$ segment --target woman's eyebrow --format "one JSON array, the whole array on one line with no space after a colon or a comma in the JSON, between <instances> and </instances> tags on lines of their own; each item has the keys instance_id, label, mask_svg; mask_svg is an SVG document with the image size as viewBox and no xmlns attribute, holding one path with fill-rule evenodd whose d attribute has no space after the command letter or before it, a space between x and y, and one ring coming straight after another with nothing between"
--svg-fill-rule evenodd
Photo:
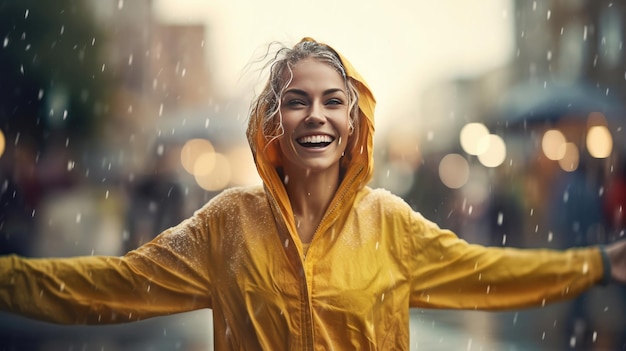
<instances>
[{"instance_id":1,"label":"woman's eyebrow","mask_svg":"<svg viewBox=\"0 0 626 351\"><path fill-rule=\"evenodd\" d=\"M308 96L309 94L305 91L300 89L294 88L290 88L284 92L284 95L289 94L293 94L303 96ZM339 92L345 94L344 90L340 88L333 88L325 90L322 94L323 96L328 95Z\"/></svg>"}]
</instances>

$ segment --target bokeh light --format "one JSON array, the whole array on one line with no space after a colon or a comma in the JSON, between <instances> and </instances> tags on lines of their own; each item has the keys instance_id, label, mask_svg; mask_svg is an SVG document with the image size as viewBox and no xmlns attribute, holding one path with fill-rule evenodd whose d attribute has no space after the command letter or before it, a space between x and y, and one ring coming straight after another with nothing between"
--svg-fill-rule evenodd
<instances>
[{"instance_id":1,"label":"bokeh light","mask_svg":"<svg viewBox=\"0 0 626 351\"><path fill-rule=\"evenodd\" d=\"M206 152L199 154L194 163L193 170L192 174L196 176L201 176L199 177L205 176L211 173L214 169L216 165L216 152Z\"/></svg>"},{"instance_id":2,"label":"bokeh light","mask_svg":"<svg viewBox=\"0 0 626 351\"><path fill-rule=\"evenodd\" d=\"M226 155L230 161L231 175L230 185L243 186L261 184L261 179L256 170L256 167L252 155L248 146L246 145L241 145L230 150Z\"/></svg>"},{"instance_id":3,"label":"bokeh light","mask_svg":"<svg viewBox=\"0 0 626 351\"><path fill-rule=\"evenodd\" d=\"M559 165L561 169L567 172L573 172L578 168L580 157L578 147L574 143L568 142L561 145L563 156L562 158L558 160Z\"/></svg>"},{"instance_id":4,"label":"bokeh light","mask_svg":"<svg viewBox=\"0 0 626 351\"><path fill-rule=\"evenodd\" d=\"M465 158L458 154L448 154L440 160L439 169L439 176L444 185L452 189L456 189L460 188L467 183L469 176L469 164Z\"/></svg>"},{"instance_id":5,"label":"bokeh light","mask_svg":"<svg viewBox=\"0 0 626 351\"><path fill-rule=\"evenodd\" d=\"M552 129L545 132L542 139L542 150L546 157L551 160L558 160L562 159L565 155L566 148L564 146L566 142L566 138L560 130Z\"/></svg>"},{"instance_id":6,"label":"bokeh light","mask_svg":"<svg viewBox=\"0 0 626 351\"><path fill-rule=\"evenodd\" d=\"M219 153L214 153L215 166L210 173L203 175L194 175L196 181L201 188L208 191L219 191L225 188L229 183L231 179L231 168L230 163L227 157Z\"/></svg>"},{"instance_id":7,"label":"bokeh light","mask_svg":"<svg viewBox=\"0 0 626 351\"><path fill-rule=\"evenodd\" d=\"M6 145L6 139L4 134L2 130L0 130L0 156L1 158L4 154L5 149Z\"/></svg>"},{"instance_id":8,"label":"bokeh light","mask_svg":"<svg viewBox=\"0 0 626 351\"><path fill-rule=\"evenodd\" d=\"M209 140L197 138L188 140L184 145L181 151L181 163L183 167L188 173L193 174L197 172L206 173L210 172L210 171L213 166L209 164L205 166L196 168L196 164L199 158L202 158L206 161L211 162L209 158L201 156L203 155L215 153L214 147Z\"/></svg>"},{"instance_id":9,"label":"bokeh light","mask_svg":"<svg viewBox=\"0 0 626 351\"><path fill-rule=\"evenodd\" d=\"M460 136L460 142L462 147L465 152L471 155L478 155L486 150L480 150L480 140L489 135L489 131L486 126L480 123L468 123L461 129Z\"/></svg>"},{"instance_id":10,"label":"bokeh light","mask_svg":"<svg viewBox=\"0 0 626 351\"><path fill-rule=\"evenodd\" d=\"M611 154L613 146L613 142L611 134L607 127L599 125L598 126L594 126L589 129L587 134L586 143L587 148L590 155L595 158L607 158Z\"/></svg>"},{"instance_id":11,"label":"bokeh light","mask_svg":"<svg viewBox=\"0 0 626 351\"><path fill-rule=\"evenodd\" d=\"M479 161L485 166L490 168L497 167L503 163L506 157L506 146L503 139L499 136L494 134L490 134L481 138L478 144L478 148L482 151L478 156Z\"/></svg>"}]
</instances>

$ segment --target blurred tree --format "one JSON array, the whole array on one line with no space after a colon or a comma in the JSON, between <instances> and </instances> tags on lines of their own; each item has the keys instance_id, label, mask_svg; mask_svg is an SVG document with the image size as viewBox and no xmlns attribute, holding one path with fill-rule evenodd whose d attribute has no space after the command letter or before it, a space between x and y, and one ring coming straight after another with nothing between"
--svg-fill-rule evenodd
<instances>
[{"instance_id":1,"label":"blurred tree","mask_svg":"<svg viewBox=\"0 0 626 351\"><path fill-rule=\"evenodd\" d=\"M105 47L106 38L95 22L89 8L89 2L65 0L51 2L31 0L0 0L0 129L10 136L18 134L32 136L42 147L52 131L68 136L87 137L99 119L107 110L107 97L112 86L101 53Z\"/></svg>"}]
</instances>

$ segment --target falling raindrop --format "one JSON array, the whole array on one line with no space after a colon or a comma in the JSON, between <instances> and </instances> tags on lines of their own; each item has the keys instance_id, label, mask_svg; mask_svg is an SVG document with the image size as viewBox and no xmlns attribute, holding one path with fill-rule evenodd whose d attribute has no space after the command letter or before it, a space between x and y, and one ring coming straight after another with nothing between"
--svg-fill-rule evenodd
<instances>
[{"instance_id":1,"label":"falling raindrop","mask_svg":"<svg viewBox=\"0 0 626 351\"><path fill-rule=\"evenodd\" d=\"M64 25L62 25L60 31L60 35L63 35L64 33L64 29L65 29Z\"/></svg>"},{"instance_id":2,"label":"falling raindrop","mask_svg":"<svg viewBox=\"0 0 626 351\"><path fill-rule=\"evenodd\" d=\"M118 10L121 10L124 6L124 0L118 0Z\"/></svg>"},{"instance_id":3,"label":"falling raindrop","mask_svg":"<svg viewBox=\"0 0 626 351\"><path fill-rule=\"evenodd\" d=\"M76 218L76 223L80 223L82 218L82 214L81 213L77 213Z\"/></svg>"},{"instance_id":4,"label":"falling raindrop","mask_svg":"<svg viewBox=\"0 0 626 351\"><path fill-rule=\"evenodd\" d=\"M503 246L506 245L507 237L505 233L502 238L502 244Z\"/></svg>"},{"instance_id":5,"label":"falling raindrop","mask_svg":"<svg viewBox=\"0 0 626 351\"><path fill-rule=\"evenodd\" d=\"M500 212L498 214L497 222L498 226L502 226L503 222L503 214L504 213Z\"/></svg>"},{"instance_id":6,"label":"falling raindrop","mask_svg":"<svg viewBox=\"0 0 626 351\"><path fill-rule=\"evenodd\" d=\"M548 234L547 242L548 240L548 242L552 242L553 240L553 233L550 231Z\"/></svg>"},{"instance_id":7,"label":"falling raindrop","mask_svg":"<svg viewBox=\"0 0 626 351\"><path fill-rule=\"evenodd\" d=\"M131 66L133 62L133 54L130 54L128 60L128 65Z\"/></svg>"},{"instance_id":8,"label":"falling raindrop","mask_svg":"<svg viewBox=\"0 0 626 351\"><path fill-rule=\"evenodd\" d=\"M26 9L24 17L25 19L28 18L29 14L29 9Z\"/></svg>"},{"instance_id":9,"label":"falling raindrop","mask_svg":"<svg viewBox=\"0 0 626 351\"><path fill-rule=\"evenodd\" d=\"M3 43L3 48L7 47L9 43L9 38L7 37L5 37ZM625 77L626 79L626 75L625 73Z\"/></svg>"}]
</instances>

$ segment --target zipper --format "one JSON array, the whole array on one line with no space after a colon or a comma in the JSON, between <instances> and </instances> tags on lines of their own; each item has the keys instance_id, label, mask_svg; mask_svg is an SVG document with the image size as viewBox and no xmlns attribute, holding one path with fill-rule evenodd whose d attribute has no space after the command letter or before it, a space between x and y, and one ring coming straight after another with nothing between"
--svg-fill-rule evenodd
<instances>
[{"instance_id":1,"label":"zipper","mask_svg":"<svg viewBox=\"0 0 626 351\"><path fill-rule=\"evenodd\" d=\"M301 333L305 350L314 350L314 337L313 318L310 304L309 303L309 291L307 281L307 276L305 268L305 254L302 258L298 255L297 259L292 258L289 260L298 261L298 268L302 271L303 279L299 279L300 283L300 288L303 293L301 303L303 310L301 321L301 325L310 333ZM311 246L315 240L322 225L328 217L336 211L349 189L351 189L359 175L363 172L364 166L362 166L345 186L339 196L334 202L333 207L328 210L322 218L315 231L311 239ZM281 217L275 219L277 227L285 233L286 240L294 241L293 236L288 227L285 217L280 208L275 197L276 191L273 184L271 186L271 195L270 200L275 213ZM290 255L288 248L285 253L288 259ZM295 275L301 274L296 270Z\"/></svg>"},{"instance_id":2,"label":"zipper","mask_svg":"<svg viewBox=\"0 0 626 351\"><path fill-rule=\"evenodd\" d=\"M305 310L303 316L307 316L309 320L305 321L310 331L310 339L307 345L307 350L314 350L314 337L313 318L310 304L309 303L309 292L305 267L305 261L306 257L303 258L305 259L301 261L302 270L304 278L301 283L304 293L305 300L304 306ZM332 208L327 211L320 221L311 239L310 245L312 245L320 230L321 226L330 215L335 212L341 202L345 197L347 193L363 170L362 166L359 170L344 188L341 194L336 199Z\"/></svg>"},{"instance_id":3,"label":"zipper","mask_svg":"<svg viewBox=\"0 0 626 351\"><path fill-rule=\"evenodd\" d=\"M311 239L311 245L317 236L322 224L339 206L340 202L344 199L346 194L348 190L352 188L352 186L358 177L362 172L364 168L363 165L359 170L344 188L343 192L339 196L334 203L333 207L327 211L320 221Z\"/></svg>"}]
</instances>

